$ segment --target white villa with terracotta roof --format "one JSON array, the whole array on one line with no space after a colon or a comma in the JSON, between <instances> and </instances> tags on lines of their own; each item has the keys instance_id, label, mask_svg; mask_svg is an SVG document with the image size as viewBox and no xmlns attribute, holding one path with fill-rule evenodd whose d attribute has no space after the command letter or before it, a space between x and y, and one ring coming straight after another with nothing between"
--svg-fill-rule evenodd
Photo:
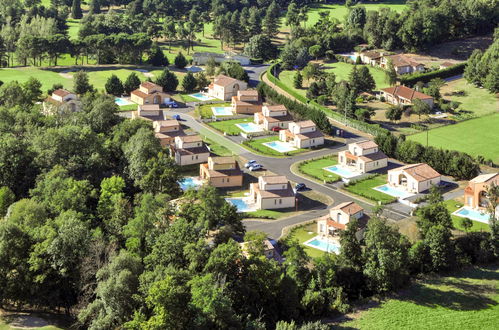
<instances>
[{"instance_id":1,"label":"white villa with terracotta roof","mask_svg":"<svg viewBox=\"0 0 499 330\"><path fill-rule=\"evenodd\" d=\"M499 185L499 173L493 173L489 174L483 174L476 177L469 181L468 185L464 191L464 195L465 205L474 209L480 209L485 210L488 206L489 200L487 196L487 190L492 184ZM499 212L499 209L496 211Z\"/></svg>"},{"instance_id":2,"label":"white villa with terracotta roof","mask_svg":"<svg viewBox=\"0 0 499 330\"><path fill-rule=\"evenodd\" d=\"M160 139L160 144L163 146L167 146L175 143L175 137L185 135L181 127L180 123L176 120L162 120L153 122L153 127L155 134L156 138Z\"/></svg>"},{"instance_id":3,"label":"white villa with terracotta roof","mask_svg":"<svg viewBox=\"0 0 499 330\"><path fill-rule=\"evenodd\" d=\"M236 93L238 94L232 97L231 105L235 114L253 114L262 111L262 103L259 94L257 90L247 90L241 91L241 90Z\"/></svg>"},{"instance_id":4,"label":"white villa with terracotta roof","mask_svg":"<svg viewBox=\"0 0 499 330\"><path fill-rule=\"evenodd\" d=\"M424 71L424 65L414 60L410 57L406 55L402 54L398 54L394 55L386 55L381 57L380 62L380 66L385 69L386 69L389 61L391 60L396 71L399 75L403 74L407 74L411 73Z\"/></svg>"},{"instance_id":5,"label":"white villa with terracotta roof","mask_svg":"<svg viewBox=\"0 0 499 330\"><path fill-rule=\"evenodd\" d=\"M257 209L261 210L268 209L279 209L295 207L296 200L295 199L295 194L290 183L285 176L260 176L258 179L258 183L254 183L250 185L250 198Z\"/></svg>"},{"instance_id":6,"label":"white villa with terracotta roof","mask_svg":"<svg viewBox=\"0 0 499 330\"><path fill-rule=\"evenodd\" d=\"M60 112L64 112L65 109L69 109L71 112L80 111L81 104L76 94L64 89L58 89L53 91L51 95L44 100L43 105L43 113L47 115L51 115Z\"/></svg>"},{"instance_id":7,"label":"white villa with terracotta roof","mask_svg":"<svg viewBox=\"0 0 499 330\"><path fill-rule=\"evenodd\" d=\"M210 155L210 151L204 143L199 135L186 135L184 136L176 136L174 145L170 146L171 150L171 154L174 156L176 164L182 166L194 164L206 163Z\"/></svg>"},{"instance_id":8,"label":"white villa with terracotta roof","mask_svg":"<svg viewBox=\"0 0 499 330\"><path fill-rule=\"evenodd\" d=\"M314 122L310 120L304 120L306 121L294 122L289 123L288 129L279 131L279 140L281 141L290 143L293 147L300 148L309 148L324 145L324 135L317 128Z\"/></svg>"},{"instance_id":9,"label":"white villa with terracotta roof","mask_svg":"<svg viewBox=\"0 0 499 330\"><path fill-rule=\"evenodd\" d=\"M433 185L438 185L441 180L441 175L431 167L424 163L419 163L417 164L412 164L393 169L388 171L388 184L393 187L400 188L410 193L414 193L416 194L428 190Z\"/></svg>"},{"instance_id":10,"label":"white villa with terracotta roof","mask_svg":"<svg viewBox=\"0 0 499 330\"><path fill-rule=\"evenodd\" d=\"M266 130L270 131L275 127L282 129L288 128L289 123L293 122L293 117L289 113L284 105L274 105L272 106L266 105L262 107L262 112L255 113L254 118L255 124L262 126Z\"/></svg>"},{"instance_id":11,"label":"white villa with terracotta roof","mask_svg":"<svg viewBox=\"0 0 499 330\"><path fill-rule=\"evenodd\" d=\"M208 162L200 165L200 178L207 181L211 185L215 187L241 187L243 183L243 173L234 157L209 157Z\"/></svg>"},{"instance_id":12,"label":"white villa with terracotta roof","mask_svg":"<svg viewBox=\"0 0 499 330\"><path fill-rule=\"evenodd\" d=\"M131 92L130 96L131 101L136 103L140 105L151 104L159 104L157 105L165 104L169 102L171 98L169 94L163 92L163 88L160 86L151 82L145 81L140 84L139 88Z\"/></svg>"},{"instance_id":13,"label":"white villa with terracotta roof","mask_svg":"<svg viewBox=\"0 0 499 330\"><path fill-rule=\"evenodd\" d=\"M231 101L232 97L237 95L238 91L247 89L247 83L224 75L220 75L214 78L214 82L209 85L208 91L208 95L215 98L226 101Z\"/></svg>"},{"instance_id":14,"label":"white villa with terracotta roof","mask_svg":"<svg viewBox=\"0 0 499 330\"><path fill-rule=\"evenodd\" d=\"M348 146L348 150L340 151L338 154L338 160L340 165L348 167L352 167L355 172L365 173L379 169L384 168L388 165L388 157L381 151L380 151L378 146L374 141L366 140L366 141L350 143Z\"/></svg>"},{"instance_id":15,"label":"white villa with terracotta roof","mask_svg":"<svg viewBox=\"0 0 499 330\"><path fill-rule=\"evenodd\" d=\"M430 96L405 86L400 85L387 88L381 90L381 95L385 97L386 102L396 105L411 105L414 99L419 99L428 104L432 108L434 104L434 99Z\"/></svg>"},{"instance_id":16,"label":"white villa with terracotta roof","mask_svg":"<svg viewBox=\"0 0 499 330\"><path fill-rule=\"evenodd\" d=\"M317 231L319 235L323 235L327 236L332 235L339 230L345 230L351 218L359 219L364 216L364 209L353 201L342 203L334 207L329 210L329 214L321 218L317 222Z\"/></svg>"}]
</instances>

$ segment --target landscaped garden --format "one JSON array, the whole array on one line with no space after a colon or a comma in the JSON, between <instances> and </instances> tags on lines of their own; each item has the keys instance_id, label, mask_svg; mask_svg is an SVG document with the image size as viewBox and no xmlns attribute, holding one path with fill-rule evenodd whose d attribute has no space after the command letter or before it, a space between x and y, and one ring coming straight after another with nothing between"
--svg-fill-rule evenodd
<instances>
[{"instance_id":1,"label":"landscaped garden","mask_svg":"<svg viewBox=\"0 0 499 330\"><path fill-rule=\"evenodd\" d=\"M309 224L297 227L292 229L288 235L283 240L288 241L296 240L300 243L304 250L310 258L315 258L320 257L326 254L327 252L304 245L303 243L317 236L317 224L318 223L314 222Z\"/></svg>"},{"instance_id":2,"label":"landscaped garden","mask_svg":"<svg viewBox=\"0 0 499 330\"><path fill-rule=\"evenodd\" d=\"M345 189L350 192L374 201L380 202L383 204L388 204L396 201L396 198L373 189L374 188L387 183L387 175L376 175L374 176L365 178L365 179L356 180L352 180L350 184L346 184L344 188Z\"/></svg>"},{"instance_id":3,"label":"landscaped garden","mask_svg":"<svg viewBox=\"0 0 499 330\"><path fill-rule=\"evenodd\" d=\"M452 222L454 227L455 228L462 231L466 231L464 227L463 227L461 223L464 218L451 214L454 212L464 205L463 204L455 200L448 200L443 202L451 215ZM469 230L470 231L490 231L490 228L488 224L477 221L470 219L471 220L473 225L472 226Z\"/></svg>"},{"instance_id":4,"label":"landscaped garden","mask_svg":"<svg viewBox=\"0 0 499 330\"><path fill-rule=\"evenodd\" d=\"M414 283L410 287L382 302L377 306L353 315L353 320L339 324L339 328L346 329L434 329L443 330L466 329L496 329L499 322L499 269L497 265L482 268L474 267L455 274L451 276L430 278Z\"/></svg>"},{"instance_id":5,"label":"landscaped garden","mask_svg":"<svg viewBox=\"0 0 499 330\"><path fill-rule=\"evenodd\" d=\"M325 168L337 164L337 158L336 154L331 156L328 156L318 159L304 161L298 164L298 168L301 173L320 181L334 182L342 179L339 176L323 169Z\"/></svg>"},{"instance_id":6,"label":"landscaped garden","mask_svg":"<svg viewBox=\"0 0 499 330\"><path fill-rule=\"evenodd\" d=\"M490 159L495 163L499 163L499 143L494 143L494 141L499 141L499 113L465 121L454 125L450 125L438 128L428 131L428 142L430 146L459 151L467 153L473 156L481 155L486 159ZM427 131L406 137L407 139L419 142L426 145L427 137Z\"/></svg>"},{"instance_id":7,"label":"landscaped garden","mask_svg":"<svg viewBox=\"0 0 499 330\"><path fill-rule=\"evenodd\" d=\"M214 121L207 124L219 131L228 135L239 135L242 131L237 125L236 127L237 124L254 122L252 117L247 117L249 118L238 119L228 120Z\"/></svg>"},{"instance_id":8,"label":"landscaped garden","mask_svg":"<svg viewBox=\"0 0 499 330\"><path fill-rule=\"evenodd\" d=\"M271 136L269 137L261 138L249 140L244 141L242 145L250 149L255 152L265 155L276 156L286 156L293 155L307 151L306 149L298 149L291 151L282 153L267 146L263 144L269 142L279 141L279 136Z\"/></svg>"},{"instance_id":9,"label":"landscaped garden","mask_svg":"<svg viewBox=\"0 0 499 330\"><path fill-rule=\"evenodd\" d=\"M196 115L202 118L211 118L214 116L213 112L212 107L230 107L231 105L232 104L226 102L224 103L203 104L202 104L196 107ZM216 116L219 117L228 117L226 116Z\"/></svg>"}]
</instances>

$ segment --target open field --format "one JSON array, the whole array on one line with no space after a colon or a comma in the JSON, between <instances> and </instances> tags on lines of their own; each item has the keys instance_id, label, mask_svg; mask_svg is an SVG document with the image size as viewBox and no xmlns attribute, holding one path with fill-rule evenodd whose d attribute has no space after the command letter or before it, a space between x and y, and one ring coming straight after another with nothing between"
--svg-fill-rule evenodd
<instances>
[{"instance_id":1,"label":"open field","mask_svg":"<svg viewBox=\"0 0 499 330\"><path fill-rule=\"evenodd\" d=\"M493 94L486 89L477 87L469 83L463 78L446 83L446 85L441 88L441 94L445 100L460 102L458 110L464 110L468 112L471 112L477 116L481 116L499 111L499 99Z\"/></svg>"},{"instance_id":2,"label":"open field","mask_svg":"<svg viewBox=\"0 0 499 330\"><path fill-rule=\"evenodd\" d=\"M59 73L53 71L40 69L36 68L27 67L25 68L4 68L0 69L0 80L6 83L16 80L20 83L24 83L31 77L37 78L42 84L42 91L46 91L47 89L51 88L53 84L58 83L62 84L66 88L72 88L73 81L70 79L62 77Z\"/></svg>"},{"instance_id":3,"label":"open field","mask_svg":"<svg viewBox=\"0 0 499 330\"><path fill-rule=\"evenodd\" d=\"M499 322L499 267L496 265L482 268L471 268L450 276L430 278L413 284L407 289L382 302L377 306L353 315L353 320L340 324L341 329L436 329L440 330L469 329L491 330L496 329Z\"/></svg>"},{"instance_id":4,"label":"open field","mask_svg":"<svg viewBox=\"0 0 499 330\"><path fill-rule=\"evenodd\" d=\"M366 179L362 179L349 185L344 187L346 190L357 195L367 198L374 201L379 201L383 204L387 204L395 201L397 199L395 197L385 194L379 191L373 189L373 188L387 183L387 175L378 175L371 178Z\"/></svg>"},{"instance_id":5,"label":"open field","mask_svg":"<svg viewBox=\"0 0 499 330\"><path fill-rule=\"evenodd\" d=\"M432 146L447 149L465 152L473 156L481 155L486 159L490 159L495 163L499 163L499 135L499 113L491 115L469 120L456 124L438 128L428 131L428 143ZM406 137L411 140L426 144L426 132L413 135Z\"/></svg>"}]
</instances>

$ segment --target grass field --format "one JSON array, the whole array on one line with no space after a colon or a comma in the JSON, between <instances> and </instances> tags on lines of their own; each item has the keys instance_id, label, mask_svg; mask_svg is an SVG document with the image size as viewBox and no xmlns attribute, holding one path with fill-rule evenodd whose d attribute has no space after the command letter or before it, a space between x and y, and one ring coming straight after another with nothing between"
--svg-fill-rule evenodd
<instances>
[{"instance_id":1,"label":"grass field","mask_svg":"<svg viewBox=\"0 0 499 330\"><path fill-rule=\"evenodd\" d=\"M356 182L345 187L346 190L357 195L367 198L374 201L379 201L383 204L387 204L395 201L396 198L373 189L373 188L387 183L387 175L378 175L368 179L360 180Z\"/></svg>"},{"instance_id":2,"label":"grass field","mask_svg":"<svg viewBox=\"0 0 499 330\"><path fill-rule=\"evenodd\" d=\"M499 111L499 100L496 96L485 89L480 89L469 83L464 79L459 79L448 83L441 88L441 94L445 100L455 101L460 103L458 110L463 110L472 112L477 116L481 116ZM464 90L464 94L458 93Z\"/></svg>"},{"instance_id":3,"label":"grass field","mask_svg":"<svg viewBox=\"0 0 499 330\"><path fill-rule=\"evenodd\" d=\"M482 155L486 159L491 159L495 164L499 164L499 113L470 120L455 124L438 128L428 131L428 139L429 145L436 147L464 152L474 156ZM426 145L426 132L416 134L406 137L410 140L416 141Z\"/></svg>"},{"instance_id":4,"label":"grass field","mask_svg":"<svg viewBox=\"0 0 499 330\"><path fill-rule=\"evenodd\" d=\"M307 161L300 163L298 168L301 173L311 177L320 181L326 180L329 182L337 181L341 179L339 176L327 171L323 170L324 167L332 166L337 164L337 156L328 156L328 157Z\"/></svg>"},{"instance_id":5,"label":"grass field","mask_svg":"<svg viewBox=\"0 0 499 330\"><path fill-rule=\"evenodd\" d=\"M340 329L415 329L436 330L473 329L488 330L497 329L499 322L499 267L496 265L482 268L472 268L450 276L432 278L417 282L393 297L383 302L378 306L362 312L351 321L340 324Z\"/></svg>"},{"instance_id":6,"label":"grass field","mask_svg":"<svg viewBox=\"0 0 499 330\"><path fill-rule=\"evenodd\" d=\"M447 208L451 214L458 209L463 206L462 204L455 200L448 200L444 202L444 203ZM470 230L471 231L490 231L490 229L489 225L481 222L472 220L473 225ZM463 218L453 215L451 215L452 220L454 228L459 229L457 230L465 231L463 227L461 226L461 222Z\"/></svg>"},{"instance_id":7,"label":"grass field","mask_svg":"<svg viewBox=\"0 0 499 330\"><path fill-rule=\"evenodd\" d=\"M315 258L323 256L326 252L321 250L310 247L302 244L310 239L311 239L317 235L317 225L314 221L313 223L298 227L294 228L284 240L297 240L301 244L305 251L311 258Z\"/></svg>"},{"instance_id":8,"label":"grass field","mask_svg":"<svg viewBox=\"0 0 499 330\"><path fill-rule=\"evenodd\" d=\"M20 83L24 83L31 77L37 78L42 84L42 91L46 92L47 89L51 88L53 84L58 83L62 84L66 88L72 88L72 80L63 77L56 72L53 71L27 67L28 68L4 68L0 69L0 80L6 83L16 80Z\"/></svg>"},{"instance_id":9,"label":"grass field","mask_svg":"<svg viewBox=\"0 0 499 330\"><path fill-rule=\"evenodd\" d=\"M221 132L225 133L229 135L237 135L241 133L241 129L235 124L253 122L253 118L249 117L248 118L242 119L224 120L222 121L212 122L207 125L209 125Z\"/></svg>"},{"instance_id":10,"label":"grass field","mask_svg":"<svg viewBox=\"0 0 499 330\"><path fill-rule=\"evenodd\" d=\"M265 155L277 156L281 156L294 155L306 151L305 149L298 149L290 152L282 153L277 151L262 144L265 143L279 140L278 136L272 136L268 137L259 139L250 140L246 141L243 145L249 148L258 153Z\"/></svg>"}]
</instances>

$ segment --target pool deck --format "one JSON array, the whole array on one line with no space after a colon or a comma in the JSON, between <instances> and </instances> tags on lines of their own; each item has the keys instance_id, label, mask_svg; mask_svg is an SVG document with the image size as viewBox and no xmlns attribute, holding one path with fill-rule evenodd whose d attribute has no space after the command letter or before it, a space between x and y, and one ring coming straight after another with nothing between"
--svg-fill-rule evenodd
<instances>
[{"instance_id":1,"label":"pool deck","mask_svg":"<svg viewBox=\"0 0 499 330\"><path fill-rule=\"evenodd\" d=\"M472 220L487 224L489 223L489 213L483 213L487 215L487 219L486 220L484 219L470 216L466 216L459 213L461 211L464 209L465 210L469 210L473 212L480 212L466 206L464 206L460 208L451 214L462 218L468 218L471 220Z\"/></svg>"},{"instance_id":2,"label":"pool deck","mask_svg":"<svg viewBox=\"0 0 499 330\"><path fill-rule=\"evenodd\" d=\"M381 189L379 188L382 187L387 186L387 184L385 184L372 188L373 189L380 192L390 196L395 197L398 199L405 199L416 195L416 194L408 192L398 189L391 187L389 187L390 189L398 191L402 193L403 193L403 195L391 194L388 192Z\"/></svg>"},{"instance_id":3,"label":"pool deck","mask_svg":"<svg viewBox=\"0 0 499 330\"><path fill-rule=\"evenodd\" d=\"M325 167L322 169L332 173L340 176L343 178L349 179L358 177L363 175L367 173L362 173L354 171L351 170L343 166L339 165L333 165L331 166ZM339 173L329 169L329 168L333 168L331 167L336 167L347 171L351 173L353 175L343 175Z\"/></svg>"},{"instance_id":4,"label":"pool deck","mask_svg":"<svg viewBox=\"0 0 499 330\"><path fill-rule=\"evenodd\" d=\"M263 145L276 151L282 153L289 152L297 150L297 148L295 147L289 146L287 145L283 146L289 148L285 150L280 150L270 145L272 143L281 145L287 144L287 143L280 141L274 141L270 142L262 143Z\"/></svg>"},{"instance_id":5,"label":"pool deck","mask_svg":"<svg viewBox=\"0 0 499 330\"><path fill-rule=\"evenodd\" d=\"M308 240L303 243L302 244L315 249L326 252L339 254L340 244L338 239L332 238L324 238L319 235L316 236ZM329 251L310 244L310 242L314 241L315 240L320 240L324 241L327 240L329 245L330 244L337 247L338 248L333 251Z\"/></svg>"}]
</instances>

